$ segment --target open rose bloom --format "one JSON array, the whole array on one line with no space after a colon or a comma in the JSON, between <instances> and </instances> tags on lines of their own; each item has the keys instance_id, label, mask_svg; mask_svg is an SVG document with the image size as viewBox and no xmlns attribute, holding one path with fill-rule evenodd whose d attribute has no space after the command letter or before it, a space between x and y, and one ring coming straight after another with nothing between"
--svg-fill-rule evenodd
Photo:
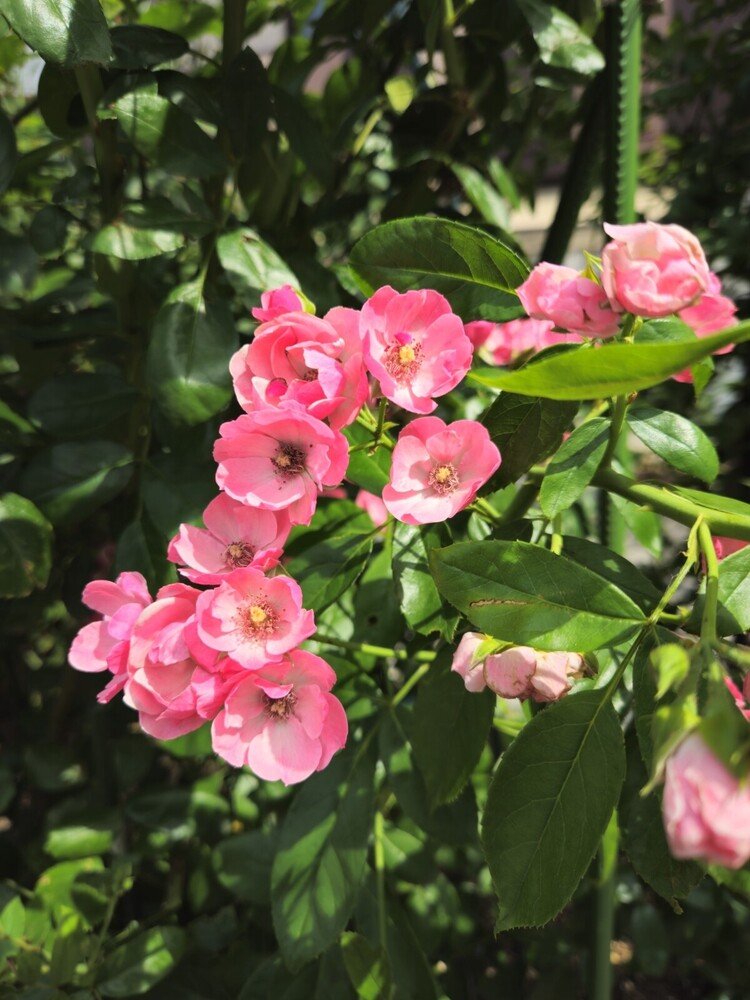
<instances>
[{"instance_id":1,"label":"open rose bloom","mask_svg":"<svg viewBox=\"0 0 750 1000\"><path fill-rule=\"evenodd\" d=\"M619 327L620 318L614 311L605 291L598 283L569 267L542 262L534 268L524 283L518 287L517 292L522 305L531 318L550 322L554 326L569 333L589 337L609 337L616 333Z\"/></svg>"}]
</instances>

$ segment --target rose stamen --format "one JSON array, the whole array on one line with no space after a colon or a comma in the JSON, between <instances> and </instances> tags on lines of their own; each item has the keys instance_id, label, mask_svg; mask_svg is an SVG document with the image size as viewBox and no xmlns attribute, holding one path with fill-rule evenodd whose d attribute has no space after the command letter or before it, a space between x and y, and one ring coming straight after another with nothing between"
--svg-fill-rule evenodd
<instances>
[{"instance_id":1,"label":"rose stamen","mask_svg":"<svg viewBox=\"0 0 750 1000\"><path fill-rule=\"evenodd\" d=\"M298 697L292 691L285 696L275 699L264 693L265 710L266 714L273 718L284 720L288 719L292 713Z\"/></svg>"},{"instance_id":2,"label":"rose stamen","mask_svg":"<svg viewBox=\"0 0 750 1000\"><path fill-rule=\"evenodd\" d=\"M234 542L229 544L225 550L223 557L225 563L233 568L245 567L251 564L255 553L253 547L245 542Z\"/></svg>"},{"instance_id":3,"label":"rose stamen","mask_svg":"<svg viewBox=\"0 0 750 1000\"><path fill-rule=\"evenodd\" d=\"M383 362L385 368L394 380L400 383L411 382L416 375L421 365L423 357L423 350L420 344L416 343L401 344L397 341L386 350Z\"/></svg>"},{"instance_id":4,"label":"rose stamen","mask_svg":"<svg viewBox=\"0 0 750 1000\"><path fill-rule=\"evenodd\" d=\"M450 464L439 464L434 467L430 473L428 480L429 484L435 492L442 496L452 493L459 486L459 479L458 474L454 466Z\"/></svg>"},{"instance_id":5,"label":"rose stamen","mask_svg":"<svg viewBox=\"0 0 750 1000\"><path fill-rule=\"evenodd\" d=\"M259 640L274 633L277 623L277 617L275 612L267 602L261 601L244 606L240 609L238 617L241 630L248 640Z\"/></svg>"},{"instance_id":6,"label":"rose stamen","mask_svg":"<svg viewBox=\"0 0 750 1000\"><path fill-rule=\"evenodd\" d=\"M285 478L287 478L297 475L303 471L305 467L305 458L303 450L299 447L295 445L282 443L272 460L277 472Z\"/></svg>"}]
</instances>

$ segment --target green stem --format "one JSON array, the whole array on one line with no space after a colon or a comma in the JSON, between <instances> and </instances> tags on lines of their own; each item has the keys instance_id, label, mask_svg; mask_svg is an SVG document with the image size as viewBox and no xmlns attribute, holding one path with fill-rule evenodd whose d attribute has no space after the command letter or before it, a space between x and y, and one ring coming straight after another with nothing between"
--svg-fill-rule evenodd
<instances>
[{"instance_id":1,"label":"green stem","mask_svg":"<svg viewBox=\"0 0 750 1000\"><path fill-rule=\"evenodd\" d=\"M115 216L117 209L116 191L118 174L115 123L111 121L98 121L98 104L103 92L103 85L99 69L94 64L83 64L78 66L74 70L86 116L94 141L94 154L101 187L103 221L108 222Z\"/></svg>"},{"instance_id":2,"label":"green stem","mask_svg":"<svg viewBox=\"0 0 750 1000\"><path fill-rule=\"evenodd\" d=\"M384 957L387 953L387 922L385 877L384 832L384 818L382 810L378 809L375 814L374 821L374 861L376 874L378 914L379 942Z\"/></svg>"},{"instance_id":3,"label":"green stem","mask_svg":"<svg viewBox=\"0 0 750 1000\"><path fill-rule=\"evenodd\" d=\"M612 413L609 440L600 465L601 470L609 467L616 450L623 428L628 405L628 397L623 395L615 398Z\"/></svg>"},{"instance_id":4,"label":"green stem","mask_svg":"<svg viewBox=\"0 0 750 1000\"><path fill-rule=\"evenodd\" d=\"M381 658L396 659L403 661L413 661L419 663L430 664L436 657L438 653L431 651L422 651L411 653L405 650L343 640L333 637L326 636L316 633L311 640L319 643L333 646L350 651Z\"/></svg>"},{"instance_id":5,"label":"green stem","mask_svg":"<svg viewBox=\"0 0 750 1000\"><path fill-rule=\"evenodd\" d=\"M706 566L705 578L706 582L705 599L701 627L701 641L707 646L714 646L717 642L717 622L718 600L719 571L717 555L714 548L710 529L704 521L698 528L698 541Z\"/></svg>"},{"instance_id":6,"label":"green stem","mask_svg":"<svg viewBox=\"0 0 750 1000\"><path fill-rule=\"evenodd\" d=\"M245 14L248 0L224 0L223 39L222 62L225 67L230 65L236 57L240 53L245 34Z\"/></svg>"},{"instance_id":7,"label":"green stem","mask_svg":"<svg viewBox=\"0 0 750 1000\"><path fill-rule=\"evenodd\" d=\"M388 401L385 397L381 397L379 402L377 422L375 432L375 444L376 448L380 444L382 439L388 402Z\"/></svg>"},{"instance_id":8,"label":"green stem","mask_svg":"<svg viewBox=\"0 0 750 1000\"><path fill-rule=\"evenodd\" d=\"M391 707L396 707L410 692L429 669L431 665L431 662L423 662L406 681L391 701Z\"/></svg>"},{"instance_id":9,"label":"green stem","mask_svg":"<svg viewBox=\"0 0 750 1000\"><path fill-rule=\"evenodd\" d=\"M454 29L456 17L453 0L444 0L443 8L444 12L441 36L447 76L452 87L457 90L463 90L465 83L465 77L463 64L455 40Z\"/></svg>"},{"instance_id":10,"label":"green stem","mask_svg":"<svg viewBox=\"0 0 750 1000\"><path fill-rule=\"evenodd\" d=\"M640 122L640 93L642 21L640 0L616 0L605 8L605 44L609 107L607 116L608 130L605 164L604 208L606 221L622 224L636 221L635 196L638 181Z\"/></svg>"},{"instance_id":11,"label":"green stem","mask_svg":"<svg viewBox=\"0 0 750 1000\"><path fill-rule=\"evenodd\" d=\"M552 533L550 547L551 552L558 555L562 553L563 548L562 525L562 518L561 514L557 514L553 519L552 524Z\"/></svg>"},{"instance_id":12,"label":"green stem","mask_svg":"<svg viewBox=\"0 0 750 1000\"><path fill-rule=\"evenodd\" d=\"M473 502L471 506L476 512L492 523L502 523L503 517L491 503L486 498L478 497Z\"/></svg>"},{"instance_id":13,"label":"green stem","mask_svg":"<svg viewBox=\"0 0 750 1000\"><path fill-rule=\"evenodd\" d=\"M713 534L726 535L739 540L750 541L750 518L743 515L710 509L699 505L665 487L636 482L609 469L604 469L597 472L592 481L593 485L617 494L637 504L648 508L657 513L690 527L701 517Z\"/></svg>"},{"instance_id":14,"label":"green stem","mask_svg":"<svg viewBox=\"0 0 750 1000\"><path fill-rule=\"evenodd\" d=\"M594 907L591 997L595 1000L607 1000L611 997L613 981L611 959L611 942L614 935L614 922L616 906L616 875L617 871L616 856L619 833L615 812L611 820L599 851L599 878L595 889ZM614 845L610 840L614 837ZM615 855L612 859L613 850Z\"/></svg>"}]
</instances>

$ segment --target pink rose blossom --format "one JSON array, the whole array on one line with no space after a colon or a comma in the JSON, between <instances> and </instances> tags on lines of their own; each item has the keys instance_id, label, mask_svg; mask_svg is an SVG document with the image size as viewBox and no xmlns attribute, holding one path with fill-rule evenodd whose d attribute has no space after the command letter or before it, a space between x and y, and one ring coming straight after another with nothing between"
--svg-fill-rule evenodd
<instances>
[{"instance_id":1,"label":"pink rose blossom","mask_svg":"<svg viewBox=\"0 0 750 1000\"><path fill-rule=\"evenodd\" d=\"M484 671L488 687L501 697L508 698L531 699L538 702L556 702L570 691L573 681L584 675L585 663L580 654L571 652L541 652L525 646L516 646L488 658Z\"/></svg>"},{"instance_id":2,"label":"pink rose blossom","mask_svg":"<svg viewBox=\"0 0 750 1000\"><path fill-rule=\"evenodd\" d=\"M613 240L605 246L602 255L602 284L614 308L624 310L639 316L655 318L671 315L692 305L710 286L710 274L702 247L695 236L680 226L648 222L621 226L605 224L604 229Z\"/></svg>"},{"instance_id":3,"label":"pink rose blossom","mask_svg":"<svg viewBox=\"0 0 750 1000\"><path fill-rule=\"evenodd\" d=\"M712 540L714 549L717 557L720 560L748 546L749 542L722 536L714 536Z\"/></svg>"},{"instance_id":4,"label":"pink rose blossom","mask_svg":"<svg viewBox=\"0 0 750 1000\"><path fill-rule=\"evenodd\" d=\"M264 323L287 313L304 311L304 303L300 297L289 284L279 288L267 291L261 294L261 307L252 308L252 315L257 320Z\"/></svg>"},{"instance_id":5,"label":"pink rose blossom","mask_svg":"<svg viewBox=\"0 0 750 1000\"><path fill-rule=\"evenodd\" d=\"M75 669L85 672L102 672L109 669L113 677L97 697L101 703L107 702L124 687L127 677L127 663L131 636L136 619L151 602L146 582L140 573L126 572L119 575L115 582L104 580L95 580L86 585L82 597L82 602L102 616L102 620L89 623L81 628L72 643L69 653L69 662Z\"/></svg>"},{"instance_id":6,"label":"pink rose blossom","mask_svg":"<svg viewBox=\"0 0 750 1000\"><path fill-rule=\"evenodd\" d=\"M701 296L695 304L680 311L679 316L687 325L691 326L699 338L706 337L737 324L736 313L738 309L732 300L721 294L721 282L717 275L710 273L708 291ZM690 368L672 376L677 382L692 383L693 377ZM735 345L729 344L713 352L716 356L732 352Z\"/></svg>"},{"instance_id":7,"label":"pink rose blossom","mask_svg":"<svg viewBox=\"0 0 750 1000\"><path fill-rule=\"evenodd\" d=\"M545 320L520 319L498 324L482 321L478 321L467 324L465 328L467 333L477 349L495 365L506 366L525 354L540 351L551 346L562 343L573 343L581 339L577 335L554 333L552 322ZM477 330L478 326L484 329Z\"/></svg>"},{"instance_id":8,"label":"pink rose blossom","mask_svg":"<svg viewBox=\"0 0 750 1000\"><path fill-rule=\"evenodd\" d=\"M476 657L477 652L485 637L481 633L467 632L462 637L455 651L452 662L451 670L459 674L462 678L467 691L474 693L482 692L486 687L486 682L484 674L484 667L485 661Z\"/></svg>"},{"instance_id":9,"label":"pink rose blossom","mask_svg":"<svg viewBox=\"0 0 750 1000\"><path fill-rule=\"evenodd\" d=\"M360 490L355 499L355 504L367 513L376 526L381 526L385 524L388 518L388 512L381 498L365 490Z\"/></svg>"},{"instance_id":10,"label":"pink rose blossom","mask_svg":"<svg viewBox=\"0 0 750 1000\"><path fill-rule=\"evenodd\" d=\"M224 494L220 494L206 506L203 515L205 529L182 523L177 535L169 542L168 559L181 566L180 573L194 583L207 585L219 583L224 577L235 569L249 565L262 570L267 570L277 565L290 531L289 519L286 512L250 508Z\"/></svg>"},{"instance_id":11,"label":"pink rose blossom","mask_svg":"<svg viewBox=\"0 0 750 1000\"><path fill-rule=\"evenodd\" d=\"M219 671L217 654L202 644L196 632L196 603L202 592L179 582L161 588L154 603L141 612L133 628L128 661L128 677L125 689L125 702L138 711L141 728L147 733L159 739L172 739L192 731L214 717L221 706L231 678L224 670Z\"/></svg>"},{"instance_id":12,"label":"pink rose blossom","mask_svg":"<svg viewBox=\"0 0 750 1000\"><path fill-rule=\"evenodd\" d=\"M242 347L230 360L230 369L238 401L247 412L293 400L311 415L328 422L336 430L352 422L366 400L369 390L359 330L359 314L356 310L338 307L333 309L322 319L301 311L282 314L259 326L251 343Z\"/></svg>"},{"instance_id":13,"label":"pink rose blossom","mask_svg":"<svg viewBox=\"0 0 750 1000\"><path fill-rule=\"evenodd\" d=\"M348 729L346 716L340 701L330 693L336 678L330 666L318 656L300 649L292 651L282 662L264 665L259 671L244 676L227 697L225 706L213 722L212 737L214 751L235 767L247 766L265 780L279 780L288 785L295 784L326 767L335 753L345 745Z\"/></svg>"},{"instance_id":14,"label":"pink rose blossom","mask_svg":"<svg viewBox=\"0 0 750 1000\"><path fill-rule=\"evenodd\" d=\"M750 784L738 780L714 754L699 735L694 733L688 736L668 759L666 765L663 804L664 826L671 853L679 859L696 859L734 869L742 867L750 858Z\"/></svg>"},{"instance_id":15,"label":"pink rose blossom","mask_svg":"<svg viewBox=\"0 0 750 1000\"><path fill-rule=\"evenodd\" d=\"M292 524L307 524L314 514L318 491L341 483L348 464L348 443L342 434L306 413L297 405L288 403L278 408L270 408L243 415L220 426L220 438L214 445L214 458L218 464L217 483L228 495L246 505L275 511L286 510Z\"/></svg>"},{"instance_id":16,"label":"pink rose blossom","mask_svg":"<svg viewBox=\"0 0 750 1000\"><path fill-rule=\"evenodd\" d=\"M534 319L545 320L566 331L588 337L610 337L618 331L619 317L613 310L604 290L598 283L569 267L544 262L537 265L526 280L516 291L525 310Z\"/></svg>"},{"instance_id":17,"label":"pink rose blossom","mask_svg":"<svg viewBox=\"0 0 750 1000\"><path fill-rule=\"evenodd\" d=\"M315 632L314 612L302 609L302 593L298 584L290 577L282 576L268 578L256 568L248 567L235 570L225 578L216 589L205 592L199 597L196 610L198 635L201 641L211 649L226 653L243 668L255 670L272 661L276 661Z\"/></svg>"},{"instance_id":18,"label":"pink rose blossom","mask_svg":"<svg viewBox=\"0 0 750 1000\"><path fill-rule=\"evenodd\" d=\"M443 395L455 387L468 372L472 359L472 345L459 318L452 312L449 304L443 296L432 290L415 290L400 294L388 285L377 291L364 305L361 312L360 326L365 346L365 358L368 369L378 381L384 396L410 412L428 414L436 408L434 398Z\"/></svg>"},{"instance_id":19,"label":"pink rose blossom","mask_svg":"<svg viewBox=\"0 0 750 1000\"><path fill-rule=\"evenodd\" d=\"M481 486L489 480L501 463L500 453L483 425L473 420L459 420L448 425L436 417L422 417L412 421L401 431L393 453L390 481L383 491L383 501L388 511L397 519L408 524L423 524L443 521L452 516L472 502Z\"/></svg>"}]
</instances>

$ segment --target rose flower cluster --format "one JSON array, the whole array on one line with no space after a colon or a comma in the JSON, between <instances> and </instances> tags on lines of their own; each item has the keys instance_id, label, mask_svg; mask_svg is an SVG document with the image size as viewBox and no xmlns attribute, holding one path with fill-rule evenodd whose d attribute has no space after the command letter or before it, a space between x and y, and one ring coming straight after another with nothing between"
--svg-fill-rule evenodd
<instances>
[{"instance_id":1,"label":"rose flower cluster","mask_svg":"<svg viewBox=\"0 0 750 1000\"><path fill-rule=\"evenodd\" d=\"M648 224L605 228L612 239L603 252L601 275L540 263L516 292L528 317L500 324L462 321L438 291L379 289L359 310L340 307L317 318L289 286L263 293L253 340L234 355L229 366L242 415L222 425L214 449L218 494L203 511L203 527L183 523L169 545L168 556L186 582L164 585L153 598L139 573L125 572L114 581L94 580L83 591L83 601L98 617L78 631L68 657L77 670L111 674L98 699L105 703L121 691L145 732L159 739L173 739L211 722L213 750L233 765L250 767L261 778L293 784L324 768L347 739L347 721L341 702L331 693L337 676L322 658L300 647L315 634L314 613L303 608L302 588L283 570L284 548L293 526L310 524L320 495L340 487L348 470L349 444L342 432L378 397L415 416L404 424L393 447L390 479L380 498L360 491L356 500L378 525L391 516L410 525L444 521L470 505L501 464L501 455L482 424L470 419L447 423L434 414L438 399L455 389L470 370L475 351L492 364L504 365L556 343L612 337L627 313L646 317L679 314L701 337L733 321L734 305L723 296L695 238L679 227ZM473 657L483 638L470 633L461 640L454 665L474 692L488 686L499 695L553 702L564 695L587 667L577 652L540 653L527 647L512 647L477 664Z\"/></svg>"}]
</instances>

